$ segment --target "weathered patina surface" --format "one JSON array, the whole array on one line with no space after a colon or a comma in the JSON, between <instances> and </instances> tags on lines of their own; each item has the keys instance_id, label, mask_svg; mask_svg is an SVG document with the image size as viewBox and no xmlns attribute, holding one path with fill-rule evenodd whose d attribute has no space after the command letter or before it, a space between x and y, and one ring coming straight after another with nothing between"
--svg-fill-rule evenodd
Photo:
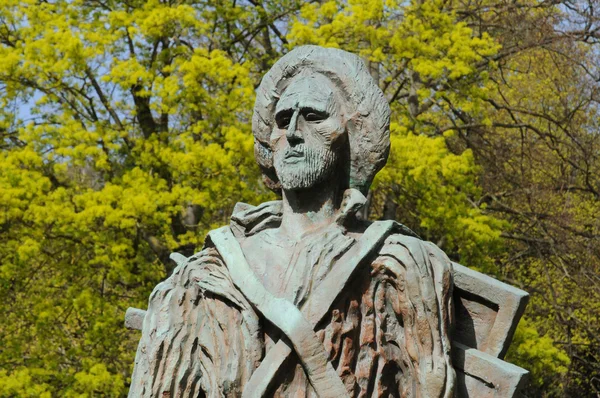
<instances>
[{"instance_id":1,"label":"weathered patina surface","mask_svg":"<svg viewBox=\"0 0 600 398\"><path fill-rule=\"evenodd\" d=\"M191 258L174 257L179 264L172 275L153 290L147 312L131 311L127 323L142 330L129 397L267 396L288 397L398 396L407 397L451 397L456 395L512 397L524 375L498 359L504 352L526 301L499 282L456 268L439 248L421 240L403 225L390 221L370 223L356 217L374 176L385 163L389 149L389 106L360 58L340 50L308 46L295 49L278 61L264 78L258 90L253 121L255 155L269 187L282 193L282 200L254 206L239 203L229 226L210 232L203 250ZM513 300L511 306L489 301L484 293L495 288L504 300ZM477 367L499 371L487 379L477 374ZM509 383L495 377L504 371L515 375ZM453 325L460 333L456 348L451 347ZM461 319L454 319L454 301L459 305ZM490 320L502 320L493 324L494 332L489 330ZM461 286L453 291L455 277Z\"/></svg>"}]
</instances>

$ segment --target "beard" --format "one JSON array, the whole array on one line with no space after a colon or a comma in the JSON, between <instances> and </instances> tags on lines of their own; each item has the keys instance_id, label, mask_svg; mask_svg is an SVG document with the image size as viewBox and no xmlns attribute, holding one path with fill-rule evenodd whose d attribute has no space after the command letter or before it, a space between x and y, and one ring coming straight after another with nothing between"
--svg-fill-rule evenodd
<instances>
[{"instance_id":1,"label":"beard","mask_svg":"<svg viewBox=\"0 0 600 398\"><path fill-rule=\"evenodd\" d=\"M279 180L283 189L292 190L307 189L325 181L331 177L334 173L339 156L336 152L326 148L315 149L302 144L294 148L288 148L284 151L279 151L274 154L274 166ZM289 155L295 152L300 152L304 155L301 157L290 157Z\"/></svg>"}]
</instances>

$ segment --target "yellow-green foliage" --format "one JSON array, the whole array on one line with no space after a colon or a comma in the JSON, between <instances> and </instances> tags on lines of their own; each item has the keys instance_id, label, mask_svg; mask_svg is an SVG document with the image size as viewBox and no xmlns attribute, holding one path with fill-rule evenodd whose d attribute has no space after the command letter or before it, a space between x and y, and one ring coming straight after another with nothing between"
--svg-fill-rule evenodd
<instances>
[{"instance_id":1,"label":"yellow-green foliage","mask_svg":"<svg viewBox=\"0 0 600 398\"><path fill-rule=\"evenodd\" d=\"M513 344L509 349L506 360L516 362L527 369L531 372L532 382L548 396L559 396L562 386L558 378L566 373L570 360L564 351L556 347L553 340L547 336L540 336L536 328L531 325L531 322L524 318L518 326L513 340Z\"/></svg>"},{"instance_id":2,"label":"yellow-green foliage","mask_svg":"<svg viewBox=\"0 0 600 398\"><path fill-rule=\"evenodd\" d=\"M38 383L36 379L41 376L41 377L48 376L47 373L40 369L31 370L26 368L15 368L10 373L5 370L0 370L0 396L5 397L15 397L48 398L52 397L51 390L52 390L51 386L45 383Z\"/></svg>"},{"instance_id":3,"label":"yellow-green foliage","mask_svg":"<svg viewBox=\"0 0 600 398\"><path fill-rule=\"evenodd\" d=\"M528 308L527 339L521 337L515 348L515 359L531 369L537 390L529 394L547 396L569 396L583 391L582 396L587 396L598 389L598 325L600 321L600 293L597 276L600 271L598 249L600 200L596 189L599 185L598 140L598 108L595 101L588 101L597 89L587 78L583 68L593 68L594 61L586 56L589 46L560 43L548 48L534 48L507 62L493 77L502 81L490 95L494 102L491 109L496 127L486 143L493 157L492 161L506 176L493 182L493 190L508 198L492 201L491 206L505 209L513 227L507 234L511 239L506 245L506 256L498 259L508 265L505 272L532 294ZM530 328L534 328L543 336L538 344L533 341L537 336ZM557 55L566 50L572 59ZM571 360L569 365L563 360L567 354ZM568 369L568 377L559 377Z\"/></svg>"},{"instance_id":4,"label":"yellow-green foliage","mask_svg":"<svg viewBox=\"0 0 600 398\"><path fill-rule=\"evenodd\" d=\"M2 303L0 396L124 396L138 336L123 328L123 313L128 306L145 307L149 291L172 267L166 257L171 250L191 253L200 247L207 231L226 222L236 201L259 202L271 197L262 186L260 175L253 161L253 142L249 124L257 76L251 76L252 62L237 62L225 51L198 45L211 25L202 15L202 8L151 1L131 4L112 2L104 7L81 1L35 2L5 2L0 10L0 18L7 22L0 30L0 73L2 114L2 151L0 155L0 295Z\"/></svg>"}]
</instances>

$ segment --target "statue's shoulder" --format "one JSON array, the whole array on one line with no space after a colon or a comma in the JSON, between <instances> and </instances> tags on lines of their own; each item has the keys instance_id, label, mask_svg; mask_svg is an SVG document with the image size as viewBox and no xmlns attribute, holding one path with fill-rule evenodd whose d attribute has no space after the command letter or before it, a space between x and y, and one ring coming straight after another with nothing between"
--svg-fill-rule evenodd
<instances>
[{"instance_id":1,"label":"statue's shoulder","mask_svg":"<svg viewBox=\"0 0 600 398\"><path fill-rule=\"evenodd\" d=\"M179 253L171 253L170 258L177 264L171 276L176 277L181 276L187 272L190 268L207 267L211 267L211 265L215 265L219 266L223 264L222 258L214 246L207 242L202 249L191 256L187 257Z\"/></svg>"},{"instance_id":2,"label":"statue's shoulder","mask_svg":"<svg viewBox=\"0 0 600 398\"><path fill-rule=\"evenodd\" d=\"M421 238L414 232L407 227L395 221L389 234L384 241L379 252L380 255L396 255L400 252L404 253L408 252L412 257L421 258L422 256L433 257L444 261L450 263L450 261L445 253L436 245L430 241L426 241Z\"/></svg>"},{"instance_id":3,"label":"statue's shoulder","mask_svg":"<svg viewBox=\"0 0 600 398\"><path fill-rule=\"evenodd\" d=\"M265 202L257 206L251 205L239 201L235 206L230 219L230 228L236 237L241 238L251 236L267 229L278 227L281 223L282 213L282 200Z\"/></svg>"}]
</instances>

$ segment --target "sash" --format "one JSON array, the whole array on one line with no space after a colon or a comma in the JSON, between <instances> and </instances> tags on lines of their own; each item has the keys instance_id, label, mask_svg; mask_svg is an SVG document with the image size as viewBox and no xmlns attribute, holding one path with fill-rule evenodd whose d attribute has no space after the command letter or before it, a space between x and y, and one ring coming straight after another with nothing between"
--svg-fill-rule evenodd
<instances>
[{"instance_id":1,"label":"sash","mask_svg":"<svg viewBox=\"0 0 600 398\"><path fill-rule=\"evenodd\" d=\"M266 290L249 266L240 246L229 227L223 227L209 233L209 237L226 264L234 284L259 313L278 328L289 340L298 356L310 383L320 398L333 398L348 397L347 390L328 359L327 354L320 340L314 332L314 328L329 312L337 297L351 281L353 276L366 257L374 253L383 243L385 239L398 224L393 221L381 221L372 223L353 246L343 255L318 287L311 294L300 311L292 302L276 297ZM265 395L270 384L283 363L293 351L281 338L276 345L269 351L246 385L242 394L242 398L259 398Z\"/></svg>"}]
</instances>

